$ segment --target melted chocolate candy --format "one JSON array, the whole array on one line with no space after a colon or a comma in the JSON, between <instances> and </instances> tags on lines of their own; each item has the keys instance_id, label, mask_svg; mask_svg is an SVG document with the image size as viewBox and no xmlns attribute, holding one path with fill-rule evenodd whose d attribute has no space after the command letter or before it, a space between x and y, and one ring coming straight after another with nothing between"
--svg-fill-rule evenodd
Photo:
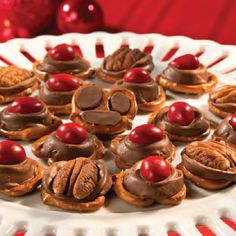
<instances>
[{"instance_id":1,"label":"melted chocolate candy","mask_svg":"<svg viewBox=\"0 0 236 236\"><path fill-rule=\"evenodd\" d=\"M112 111L104 111L96 110L93 110L89 111L84 111L81 115L82 119L89 123L93 124L102 125L110 125L114 126L115 125L121 120L121 116L118 112Z\"/></svg>"},{"instance_id":2,"label":"melted chocolate candy","mask_svg":"<svg viewBox=\"0 0 236 236\"><path fill-rule=\"evenodd\" d=\"M77 100L77 104L79 108L83 110L86 109L93 109L97 107L100 103L102 99L103 95L103 94L102 90L98 87L94 85L95 86L90 86L83 89L81 91L78 96Z\"/></svg>"},{"instance_id":3,"label":"melted chocolate candy","mask_svg":"<svg viewBox=\"0 0 236 236\"><path fill-rule=\"evenodd\" d=\"M124 93L120 92L117 92L113 94L110 99L110 106L111 110L116 111L123 115L127 113L129 111L130 107L130 100L126 97Z\"/></svg>"}]
</instances>

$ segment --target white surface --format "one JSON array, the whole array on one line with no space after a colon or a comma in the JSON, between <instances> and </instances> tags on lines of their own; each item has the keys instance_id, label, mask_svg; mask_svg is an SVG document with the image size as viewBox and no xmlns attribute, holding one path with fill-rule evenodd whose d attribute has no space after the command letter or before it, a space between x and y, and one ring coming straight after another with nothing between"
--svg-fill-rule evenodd
<instances>
[{"instance_id":1,"label":"white surface","mask_svg":"<svg viewBox=\"0 0 236 236\"><path fill-rule=\"evenodd\" d=\"M60 236L137 236L142 233L151 236L165 236L169 230L174 230L185 236L197 236L201 235L196 228L195 225L200 223L209 226L218 236L227 236L236 235L234 231L223 223L219 217L228 217L235 221L236 219L236 188L232 186L224 190L216 192L208 192L192 185L188 185L189 189L188 197L178 206L170 207L157 205L149 208L139 209L126 204L113 195L109 195L107 199L106 206L97 212L86 214L73 213L46 206L41 203L39 191L24 197L11 199L1 196L0 205L0 236L11 236L18 229L28 229L27 236L34 236L45 235L49 233ZM232 46L223 46L211 41L204 40L196 41L182 36L168 37L156 34L138 35L129 33L109 34L99 32L87 35L73 34L69 34L61 36L41 36L34 39L16 39L0 45L0 56L2 56L16 65L31 69L31 62L20 53L20 49L24 49L37 59L41 59L45 54L45 45L53 46L63 42L68 43L78 44L83 52L84 57L90 60L93 66L97 67L102 63L102 58L96 58L95 43L103 43L104 47L105 55L112 53L122 43L127 43L132 47L136 47L143 49L146 45L151 44L154 46L152 53L156 67L152 74L156 76L168 63L160 61L172 47L178 46L180 48L173 57L187 53L196 53L204 50L204 52L200 57L201 62L206 65L210 65L219 58L223 56L227 56L224 60L213 66L210 71L218 75L221 84L236 84L236 70L226 74L222 74L236 68L236 47ZM170 95L167 104L173 102L173 100L185 100L191 104L196 106L205 111L209 118L218 121L220 120L208 112L207 103L207 95L200 97L191 97L184 95L176 95L168 93ZM138 124L145 123L148 116L137 116L134 121L134 127ZM177 144L177 157L174 163L178 163L180 159L179 153L184 146ZM23 143L26 148L29 157L34 158L30 150L30 146ZM105 160L109 167L113 170L111 157ZM0 65L5 65L1 61Z\"/></svg>"}]
</instances>

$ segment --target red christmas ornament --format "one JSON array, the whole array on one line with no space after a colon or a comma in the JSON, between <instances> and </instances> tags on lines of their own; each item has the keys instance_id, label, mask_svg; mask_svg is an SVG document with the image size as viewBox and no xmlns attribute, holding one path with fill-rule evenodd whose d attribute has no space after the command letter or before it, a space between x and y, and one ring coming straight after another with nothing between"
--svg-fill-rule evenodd
<instances>
[{"instance_id":1,"label":"red christmas ornament","mask_svg":"<svg viewBox=\"0 0 236 236\"><path fill-rule=\"evenodd\" d=\"M0 18L1 31L4 27L7 32L0 34L0 39L3 41L5 37L6 39L16 37L26 37L25 33L26 31L28 36L34 35L39 32L44 30L47 26L48 27L53 18L54 14L52 14L56 11L56 7L58 3L57 0L15 0L2 0L0 6L0 12L1 20ZM5 22L9 22L7 26ZM22 36L22 28L24 32ZM3 36L6 34L7 36Z\"/></svg>"},{"instance_id":2,"label":"red christmas ornament","mask_svg":"<svg viewBox=\"0 0 236 236\"><path fill-rule=\"evenodd\" d=\"M28 38L32 36L28 31L28 30L23 27L12 26L12 22L8 21L10 20L2 19L4 20L0 22L0 42L4 42L11 39L16 38Z\"/></svg>"},{"instance_id":3,"label":"red christmas ornament","mask_svg":"<svg viewBox=\"0 0 236 236\"><path fill-rule=\"evenodd\" d=\"M94 31L100 30L103 24L103 12L100 6L96 1L92 0L65 0L59 7L59 9L57 15L57 26L61 33L76 32L84 33L88 33Z\"/></svg>"}]
</instances>

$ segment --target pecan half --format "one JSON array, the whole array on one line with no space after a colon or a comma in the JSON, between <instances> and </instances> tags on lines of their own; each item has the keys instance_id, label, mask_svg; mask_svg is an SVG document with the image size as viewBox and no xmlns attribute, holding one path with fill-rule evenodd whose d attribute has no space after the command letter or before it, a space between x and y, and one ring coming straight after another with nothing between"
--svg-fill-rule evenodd
<instances>
[{"instance_id":1,"label":"pecan half","mask_svg":"<svg viewBox=\"0 0 236 236\"><path fill-rule=\"evenodd\" d=\"M60 196L64 196L73 197L80 200L90 196L96 188L98 181L98 169L96 163L86 158L77 158L79 159L72 160L65 163L59 170L53 179L50 180L49 186L51 186L51 190L55 195ZM54 164L57 165L59 162Z\"/></svg>"},{"instance_id":2,"label":"pecan half","mask_svg":"<svg viewBox=\"0 0 236 236\"><path fill-rule=\"evenodd\" d=\"M236 85L226 85L217 89L211 93L210 98L216 103L236 103Z\"/></svg>"},{"instance_id":3,"label":"pecan half","mask_svg":"<svg viewBox=\"0 0 236 236\"><path fill-rule=\"evenodd\" d=\"M6 67L0 68L0 87L8 87L13 86L21 82L26 80L27 79L32 77L33 75L33 73L32 72L22 68L19 68L15 66L10 66Z\"/></svg>"},{"instance_id":4,"label":"pecan half","mask_svg":"<svg viewBox=\"0 0 236 236\"><path fill-rule=\"evenodd\" d=\"M151 62L150 61L151 57L147 55L138 49L131 49L128 47L122 47L117 50L111 55L106 58L106 60L105 69L109 71L119 71L130 68L137 64L144 65L145 65Z\"/></svg>"},{"instance_id":5,"label":"pecan half","mask_svg":"<svg viewBox=\"0 0 236 236\"><path fill-rule=\"evenodd\" d=\"M208 167L221 170L226 171L232 168L235 168L236 164L236 151L232 148L223 142L209 141L205 142L197 141L186 146L183 152L190 158Z\"/></svg>"}]
</instances>

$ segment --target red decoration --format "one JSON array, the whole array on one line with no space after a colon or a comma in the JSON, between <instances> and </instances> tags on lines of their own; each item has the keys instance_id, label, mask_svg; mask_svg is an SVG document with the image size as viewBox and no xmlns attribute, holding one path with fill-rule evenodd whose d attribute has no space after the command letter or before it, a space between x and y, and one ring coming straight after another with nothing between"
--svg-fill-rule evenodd
<instances>
[{"instance_id":1,"label":"red decoration","mask_svg":"<svg viewBox=\"0 0 236 236\"><path fill-rule=\"evenodd\" d=\"M22 114L35 113L40 111L44 108L44 104L38 99L31 97L20 97L13 102L7 107L7 111L13 113L18 113Z\"/></svg>"},{"instance_id":2,"label":"red decoration","mask_svg":"<svg viewBox=\"0 0 236 236\"><path fill-rule=\"evenodd\" d=\"M0 42L4 42L11 39L16 38L27 38L31 37L30 32L29 34L28 30L23 27L19 27L13 26L11 22L8 20L2 20L4 21L0 22Z\"/></svg>"},{"instance_id":3,"label":"red decoration","mask_svg":"<svg viewBox=\"0 0 236 236\"><path fill-rule=\"evenodd\" d=\"M41 31L45 30L45 28L49 26L53 18L53 13L55 11L57 4L57 0L19 0L2 0L0 7L0 13L2 21L8 20L11 26L15 27L16 29L23 28L31 35L33 35ZM16 35L19 36L21 35Z\"/></svg>"},{"instance_id":4,"label":"red decoration","mask_svg":"<svg viewBox=\"0 0 236 236\"><path fill-rule=\"evenodd\" d=\"M76 53L75 49L71 46L67 44L60 44L54 47L54 48L50 50L49 55L52 59L62 61L67 61L75 59L76 55Z\"/></svg>"},{"instance_id":5,"label":"red decoration","mask_svg":"<svg viewBox=\"0 0 236 236\"><path fill-rule=\"evenodd\" d=\"M89 32L101 30L101 28L103 24L103 12L100 6L96 1L92 0L65 0L59 7L59 9L57 15L57 26L61 33L76 32L85 33L89 33Z\"/></svg>"},{"instance_id":6,"label":"red decoration","mask_svg":"<svg viewBox=\"0 0 236 236\"><path fill-rule=\"evenodd\" d=\"M229 122L230 122L230 123L235 130L236 130L236 113L232 115Z\"/></svg>"},{"instance_id":7,"label":"red decoration","mask_svg":"<svg viewBox=\"0 0 236 236\"><path fill-rule=\"evenodd\" d=\"M70 123L60 125L56 131L56 136L61 140L66 143L71 144L78 144L83 142L87 137L87 133L85 129L81 126L75 123L72 122Z\"/></svg>"},{"instance_id":8,"label":"red decoration","mask_svg":"<svg viewBox=\"0 0 236 236\"><path fill-rule=\"evenodd\" d=\"M80 82L77 78L72 75L68 74L56 74L52 76L51 76L49 80L47 82L48 88L53 91L71 91L76 89L80 86Z\"/></svg>"},{"instance_id":9,"label":"red decoration","mask_svg":"<svg viewBox=\"0 0 236 236\"><path fill-rule=\"evenodd\" d=\"M200 65L200 63L197 57L191 54L186 54L184 55L183 55L174 59L171 63L171 65L178 69L185 70L192 70L197 69Z\"/></svg>"},{"instance_id":10,"label":"red decoration","mask_svg":"<svg viewBox=\"0 0 236 236\"><path fill-rule=\"evenodd\" d=\"M171 172L171 168L168 162L163 159L162 157L158 156L149 156L143 160L141 166L140 173L143 178L148 181L155 182L161 181L165 179L170 176Z\"/></svg>"},{"instance_id":11,"label":"red decoration","mask_svg":"<svg viewBox=\"0 0 236 236\"><path fill-rule=\"evenodd\" d=\"M195 113L193 109L188 103L182 102L175 102L170 106L167 114L168 120L174 123L185 126L189 125L195 118Z\"/></svg>"},{"instance_id":12,"label":"red decoration","mask_svg":"<svg viewBox=\"0 0 236 236\"><path fill-rule=\"evenodd\" d=\"M140 144L150 144L160 140L163 139L164 135L164 132L156 126L151 124L146 124L138 126L131 131L128 137L129 137L129 140L135 143Z\"/></svg>"},{"instance_id":13,"label":"red decoration","mask_svg":"<svg viewBox=\"0 0 236 236\"><path fill-rule=\"evenodd\" d=\"M4 141L0 142L0 164L15 164L23 162L27 157L24 149L21 145L15 142L11 141Z\"/></svg>"},{"instance_id":14,"label":"red decoration","mask_svg":"<svg viewBox=\"0 0 236 236\"><path fill-rule=\"evenodd\" d=\"M152 79L150 75L145 69L141 68L133 68L129 70L128 71L125 75L124 77L124 81L128 83L147 83L151 81L152 81Z\"/></svg>"}]
</instances>

